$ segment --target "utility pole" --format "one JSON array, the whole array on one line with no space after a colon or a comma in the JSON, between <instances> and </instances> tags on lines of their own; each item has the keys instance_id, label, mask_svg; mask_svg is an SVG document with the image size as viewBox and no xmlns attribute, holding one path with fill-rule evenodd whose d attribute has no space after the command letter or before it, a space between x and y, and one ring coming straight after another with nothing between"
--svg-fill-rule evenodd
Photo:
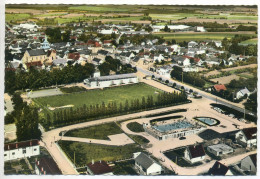
<instances>
[{"instance_id":1,"label":"utility pole","mask_svg":"<svg viewBox=\"0 0 260 179\"><path fill-rule=\"evenodd\" d=\"M245 118L246 114L245 109L244 107L244 119L246 119L246 116Z\"/></svg>"},{"instance_id":2,"label":"utility pole","mask_svg":"<svg viewBox=\"0 0 260 179\"><path fill-rule=\"evenodd\" d=\"M74 166L75 164L75 150L74 152Z\"/></svg>"},{"instance_id":3,"label":"utility pole","mask_svg":"<svg viewBox=\"0 0 260 179\"><path fill-rule=\"evenodd\" d=\"M182 84L183 82L183 71L182 73Z\"/></svg>"}]
</instances>

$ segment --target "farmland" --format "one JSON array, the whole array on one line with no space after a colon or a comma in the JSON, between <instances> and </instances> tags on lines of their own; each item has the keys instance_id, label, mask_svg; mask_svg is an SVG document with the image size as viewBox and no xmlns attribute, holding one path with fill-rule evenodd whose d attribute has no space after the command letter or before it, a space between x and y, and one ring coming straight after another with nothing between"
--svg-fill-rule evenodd
<instances>
[{"instance_id":1,"label":"farmland","mask_svg":"<svg viewBox=\"0 0 260 179\"><path fill-rule=\"evenodd\" d=\"M31 17L31 15L26 13L21 13L17 14L6 14L6 17L5 18L7 22L13 21L26 20Z\"/></svg>"},{"instance_id":2,"label":"farmland","mask_svg":"<svg viewBox=\"0 0 260 179\"><path fill-rule=\"evenodd\" d=\"M247 36L257 36L251 33L246 34L245 32L237 32L229 33L231 32L221 33L208 33L210 32L204 33L199 33L193 32L195 33L155 33L153 34L162 37L167 40L175 39L177 41L182 41L187 40L185 41L196 40L207 40L205 39L214 40L223 40L226 36L226 38L230 39L236 35L237 34L239 34Z\"/></svg>"}]
</instances>

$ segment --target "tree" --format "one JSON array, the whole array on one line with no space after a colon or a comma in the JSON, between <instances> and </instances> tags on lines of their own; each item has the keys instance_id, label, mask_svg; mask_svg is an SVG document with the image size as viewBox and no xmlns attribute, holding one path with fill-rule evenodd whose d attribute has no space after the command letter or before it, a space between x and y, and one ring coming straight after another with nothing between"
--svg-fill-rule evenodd
<instances>
[{"instance_id":1,"label":"tree","mask_svg":"<svg viewBox=\"0 0 260 179\"><path fill-rule=\"evenodd\" d=\"M170 32L170 29L166 24L163 30L166 32Z\"/></svg>"}]
</instances>

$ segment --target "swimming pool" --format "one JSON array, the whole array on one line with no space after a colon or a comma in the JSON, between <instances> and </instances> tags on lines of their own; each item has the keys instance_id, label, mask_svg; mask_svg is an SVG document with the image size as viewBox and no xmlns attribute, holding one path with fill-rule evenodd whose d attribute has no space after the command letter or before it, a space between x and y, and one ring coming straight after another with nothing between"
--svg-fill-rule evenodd
<instances>
[{"instance_id":1,"label":"swimming pool","mask_svg":"<svg viewBox=\"0 0 260 179\"><path fill-rule=\"evenodd\" d=\"M183 129L192 127L194 126L190 123L186 121L178 121L180 122L169 123L171 124L159 125L158 126L156 125L152 127L159 131L162 132L166 132L174 130Z\"/></svg>"},{"instance_id":2,"label":"swimming pool","mask_svg":"<svg viewBox=\"0 0 260 179\"><path fill-rule=\"evenodd\" d=\"M219 124L219 121L216 119L209 117L195 117L197 118L193 118L195 119L210 126L213 126Z\"/></svg>"}]
</instances>

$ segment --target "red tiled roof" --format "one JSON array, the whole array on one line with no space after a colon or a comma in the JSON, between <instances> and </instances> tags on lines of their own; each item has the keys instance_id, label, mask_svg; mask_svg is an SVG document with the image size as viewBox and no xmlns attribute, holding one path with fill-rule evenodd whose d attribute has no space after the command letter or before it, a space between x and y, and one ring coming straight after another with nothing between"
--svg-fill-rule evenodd
<instances>
[{"instance_id":1,"label":"red tiled roof","mask_svg":"<svg viewBox=\"0 0 260 179\"><path fill-rule=\"evenodd\" d=\"M257 166L257 155L256 154L252 154L248 156L251 158L251 159L254 165Z\"/></svg>"},{"instance_id":2,"label":"red tiled roof","mask_svg":"<svg viewBox=\"0 0 260 179\"><path fill-rule=\"evenodd\" d=\"M5 151L10 150L12 150L18 148L23 148L31 146L35 146L39 145L39 141L36 139L33 140L20 142L7 144L4 145L4 149Z\"/></svg>"},{"instance_id":3,"label":"red tiled roof","mask_svg":"<svg viewBox=\"0 0 260 179\"><path fill-rule=\"evenodd\" d=\"M205 152L203 147L200 143L200 145L193 146L189 146L188 148L190 152L191 156L191 158L195 158L203 156L205 156Z\"/></svg>"},{"instance_id":4,"label":"red tiled roof","mask_svg":"<svg viewBox=\"0 0 260 179\"><path fill-rule=\"evenodd\" d=\"M52 158L48 158L44 157L36 161L36 165L38 168L41 174L50 175L57 175L62 174L61 170L60 170L55 162Z\"/></svg>"},{"instance_id":5,"label":"red tiled roof","mask_svg":"<svg viewBox=\"0 0 260 179\"><path fill-rule=\"evenodd\" d=\"M212 168L210 169L209 174L218 176L222 176L226 175L227 171L228 172L229 169L230 168L221 163L217 161L216 161Z\"/></svg>"},{"instance_id":6,"label":"red tiled roof","mask_svg":"<svg viewBox=\"0 0 260 179\"><path fill-rule=\"evenodd\" d=\"M248 140L255 139L256 139L257 128L255 127L251 128L247 128L242 130Z\"/></svg>"},{"instance_id":7,"label":"red tiled roof","mask_svg":"<svg viewBox=\"0 0 260 179\"><path fill-rule=\"evenodd\" d=\"M104 44L107 43L112 43L112 40L104 40Z\"/></svg>"},{"instance_id":8,"label":"red tiled roof","mask_svg":"<svg viewBox=\"0 0 260 179\"><path fill-rule=\"evenodd\" d=\"M91 163L87 164L88 168L92 171L94 175L99 175L112 172L112 170L105 161L97 161L99 162L95 162L94 164Z\"/></svg>"},{"instance_id":9,"label":"red tiled roof","mask_svg":"<svg viewBox=\"0 0 260 179\"><path fill-rule=\"evenodd\" d=\"M68 59L78 60L80 58L80 54L78 53L69 53L68 55Z\"/></svg>"},{"instance_id":10,"label":"red tiled roof","mask_svg":"<svg viewBox=\"0 0 260 179\"><path fill-rule=\"evenodd\" d=\"M41 61L38 61L34 62L26 63L27 68L31 67L32 66L42 66L42 65Z\"/></svg>"},{"instance_id":11,"label":"red tiled roof","mask_svg":"<svg viewBox=\"0 0 260 179\"><path fill-rule=\"evenodd\" d=\"M225 86L226 85L220 84L222 85L214 85L215 90L218 92L221 90L225 90L223 91L227 90Z\"/></svg>"}]
</instances>

